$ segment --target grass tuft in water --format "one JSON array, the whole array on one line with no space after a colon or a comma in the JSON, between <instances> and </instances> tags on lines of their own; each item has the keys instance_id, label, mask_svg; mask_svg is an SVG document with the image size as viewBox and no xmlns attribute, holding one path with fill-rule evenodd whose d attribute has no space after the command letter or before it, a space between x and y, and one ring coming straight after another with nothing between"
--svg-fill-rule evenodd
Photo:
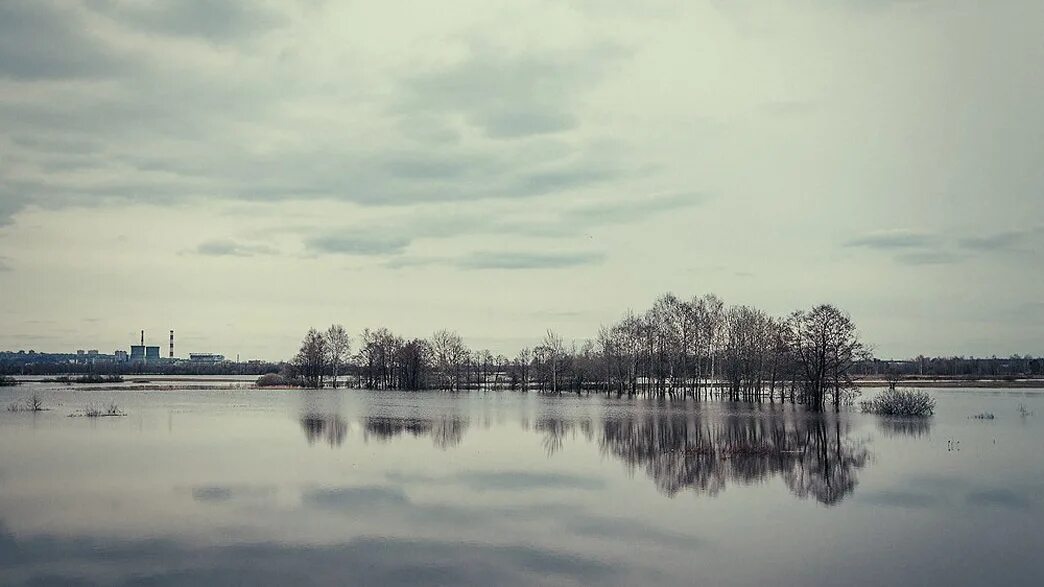
<instances>
[{"instance_id":1,"label":"grass tuft in water","mask_svg":"<svg viewBox=\"0 0 1044 587\"><path fill-rule=\"evenodd\" d=\"M933 415L935 406L935 400L923 391L907 390L890 388L869 401L860 402L862 412L888 416L919 417L928 417Z\"/></svg>"}]
</instances>

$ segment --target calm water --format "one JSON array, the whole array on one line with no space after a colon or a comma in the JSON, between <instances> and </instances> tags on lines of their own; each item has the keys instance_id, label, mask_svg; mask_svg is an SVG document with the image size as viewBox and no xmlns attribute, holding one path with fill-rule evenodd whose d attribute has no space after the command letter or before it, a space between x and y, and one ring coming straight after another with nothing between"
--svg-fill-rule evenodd
<instances>
[{"instance_id":1,"label":"calm water","mask_svg":"<svg viewBox=\"0 0 1044 587\"><path fill-rule=\"evenodd\" d=\"M251 391L78 391L37 384L0 390L0 406L39 388L51 412L0 414L0 584L364 584L834 585L853 584L1044 585L1044 394L1039 391L936 391L937 415L925 425L852 413L818 417L787 407L671 403L495 393L467 394ZM122 418L69 418L72 411L114 401L129 415ZM993 421L968 418L982 411L995 413ZM1020 403L1035 414L1020 416Z\"/></svg>"}]
</instances>

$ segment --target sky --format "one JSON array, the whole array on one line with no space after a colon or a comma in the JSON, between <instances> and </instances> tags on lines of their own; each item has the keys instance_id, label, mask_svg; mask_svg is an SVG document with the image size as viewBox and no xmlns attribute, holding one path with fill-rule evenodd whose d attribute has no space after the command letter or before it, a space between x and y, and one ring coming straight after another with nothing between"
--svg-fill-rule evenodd
<instances>
[{"instance_id":1,"label":"sky","mask_svg":"<svg viewBox=\"0 0 1044 587\"><path fill-rule=\"evenodd\" d=\"M710 293L778 315L828 302L847 310L878 356L1044 354L1044 4L1038 0L787 0L652 0L406 1L2 0L0 4L0 349L56 351L127 348L144 328L149 344L165 345L167 330L176 329L178 354L213 352L246 358L287 359L308 327L342 323L352 333L382 325L411 338L451 327L473 346L508 354L539 341L547 327L579 342L630 309L641 311L668 290L683 298Z\"/></svg>"}]
</instances>

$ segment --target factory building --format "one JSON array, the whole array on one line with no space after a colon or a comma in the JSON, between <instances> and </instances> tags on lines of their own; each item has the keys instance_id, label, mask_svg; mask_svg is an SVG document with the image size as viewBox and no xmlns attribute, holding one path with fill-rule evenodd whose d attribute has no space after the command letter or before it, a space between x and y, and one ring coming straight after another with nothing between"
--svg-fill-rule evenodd
<instances>
[{"instance_id":1,"label":"factory building","mask_svg":"<svg viewBox=\"0 0 1044 587\"><path fill-rule=\"evenodd\" d=\"M161 360L160 350L160 346L145 346L145 334L143 329L141 334L140 345L131 345L129 359L132 362L157 362Z\"/></svg>"},{"instance_id":2,"label":"factory building","mask_svg":"<svg viewBox=\"0 0 1044 587\"><path fill-rule=\"evenodd\" d=\"M224 362L225 358L223 355L211 353L190 353L189 360L194 362L211 363L217 363Z\"/></svg>"}]
</instances>

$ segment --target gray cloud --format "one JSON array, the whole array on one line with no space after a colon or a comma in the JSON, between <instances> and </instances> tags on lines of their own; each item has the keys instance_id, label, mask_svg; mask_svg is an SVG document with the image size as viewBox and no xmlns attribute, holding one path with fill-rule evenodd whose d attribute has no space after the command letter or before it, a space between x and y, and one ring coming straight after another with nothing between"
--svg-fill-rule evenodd
<instances>
[{"instance_id":1,"label":"gray cloud","mask_svg":"<svg viewBox=\"0 0 1044 587\"><path fill-rule=\"evenodd\" d=\"M897 262L907 265L938 265L956 263L965 260L965 256L944 251L920 251L918 252L908 252L899 254L894 258Z\"/></svg>"},{"instance_id":2,"label":"gray cloud","mask_svg":"<svg viewBox=\"0 0 1044 587\"><path fill-rule=\"evenodd\" d=\"M74 3L61 3L44 0L13 0L0 3L0 77L30 80L103 76L125 68L128 64L127 57L108 47L99 39L94 37L83 23Z\"/></svg>"},{"instance_id":3,"label":"gray cloud","mask_svg":"<svg viewBox=\"0 0 1044 587\"><path fill-rule=\"evenodd\" d=\"M368 235L364 234L347 234L343 235L329 235L310 238L305 241L306 249L310 252L318 254L341 254L371 256L389 255L403 252L410 242L410 238L377 234Z\"/></svg>"},{"instance_id":4,"label":"gray cloud","mask_svg":"<svg viewBox=\"0 0 1044 587\"><path fill-rule=\"evenodd\" d=\"M410 244L419 239L440 239L457 238L468 235L486 235L559 238L581 235L601 227L626 224L703 204L707 199L704 195L695 193L676 193L587 202L576 205L554 206L551 212L534 216L529 205L502 210L493 214L477 208L438 210L428 214L409 214L383 222L380 231L349 226L339 229L338 233L350 236L325 236L320 244L315 237L306 240L306 249L315 254L346 252L361 254L390 254L402 252ZM400 268L438 264L468 264L463 261L445 257L427 257L405 258L401 257L387 262L387 267ZM288 232L312 232L313 226L289 226L282 229Z\"/></svg>"},{"instance_id":5,"label":"gray cloud","mask_svg":"<svg viewBox=\"0 0 1044 587\"><path fill-rule=\"evenodd\" d=\"M471 39L464 58L448 66L391 78L391 96L335 83L320 90L300 83L300 71L312 62L291 50L272 55L249 43L251 37L290 22L286 14L247 0L219 2L165 0L146 4L116 0L92 0L84 7L53 2L2 4L0 16L0 76L61 80L108 76L104 86L19 86L0 98L0 125L15 139L8 156L15 166L0 188L0 225L30 202L48 208L104 205L127 202L172 203L195 198L270 201L325 199L381 206L403 206L423 202L524 198L587 189L633 173L602 141L577 136L581 96L592 90L627 53L608 43L591 43L582 48L516 52ZM317 110L313 128L284 117L288 106L311 103L316 100L350 100L353 107L374 110L371 119L405 129L403 135L380 133L385 140L360 146L344 140L345 126L323 122L332 112ZM183 64L180 54L127 50L144 44L141 33L205 39ZM288 142L262 151L241 148L240 141L292 133L310 134L308 142ZM527 141L455 141L461 118L493 139L530 137ZM89 35L99 18L118 27L104 37ZM249 67L267 59L263 72ZM237 84L224 83L235 75Z\"/></svg>"},{"instance_id":6,"label":"gray cloud","mask_svg":"<svg viewBox=\"0 0 1044 587\"><path fill-rule=\"evenodd\" d=\"M902 229L874 232L845 242L846 246L853 247L861 247L882 250L907 249L931 246L937 244L938 240L934 235Z\"/></svg>"},{"instance_id":7,"label":"gray cloud","mask_svg":"<svg viewBox=\"0 0 1044 587\"><path fill-rule=\"evenodd\" d=\"M1035 238L1044 236L1044 226L1037 227L1002 231L989 234L967 237L959 239L960 246L967 249L986 252L1017 249L1027 244Z\"/></svg>"},{"instance_id":8,"label":"gray cloud","mask_svg":"<svg viewBox=\"0 0 1044 587\"><path fill-rule=\"evenodd\" d=\"M258 255L272 255L278 252L274 249L266 245L248 244L239 243L235 241L227 239L218 239L204 242L198 245L194 252L200 255L211 256L225 256L248 257Z\"/></svg>"},{"instance_id":9,"label":"gray cloud","mask_svg":"<svg viewBox=\"0 0 1044 587\"><path fill-rule=\"evenodd\" d=\"M1008 252L1024 253L1035 252L1034 239L1044 234L1044 228L1038 226L1029 228L1007 230L973 236L944 238L935 234L905 230L878 231L847 241L845 246L864 248L885 252L895 252L894 261L904 265L942 265L958 263L966 260L977 254L998 254Z\"/></svg>"},{"instance_id":10,"label":"gray cloud","mask_svg":"<svg viewBox=\"0 0 1044 587\"><path fill-rule=\"evenodd\" d=\"M227 41L270 29L286 21L281 15L259 0L154 0L148 3L134 2L123 0L89 0L86 5L125 25L135 29L176 36L198 37L215 42Z\"/></svg>"},{"instance_id":11,"label":"gray cloud","mask_svg":"<svg viewBox=\"0 0 1044 587\"><path fill-rule=\"evenodd\" d=\"M607 68L626 54L620 47L613 45L600 45L586 50L548 54L532 51L520 55L501 48L473 42L468 57L444 69L414 75L404 80L404 100L411 108L422 107L428 112L436 110L453 115L461 115L472 125L484 131L487 136L500 139L514 139L560 132L575 128L580 123L575 113L575 102L581 92L597 81L605 72Z\"/></svg>"},{"instance_id":12,"label":"gray cloud","mask_svg":"<svg viewBox=\"0 0 1044 587\"><path fill-rule=\"evenodd\" d=\"M485 251L472 253L453 261L457 267L465 269L494 269L513 270L536 269L556 269L598 264L604 261L605 257L604 253L594 252L566 252L544 253L506 252Z\"/></svg>"},{"instance_id":13,"label":"gray cloud","mask_svg":"<svg viewBox=\"0 0 1044 587\"><path fill-rule=\"evenodd\" d=\"M455 257L399 257L385 262L384 267L391 269L400 269L429 266L448 266L466 270L523 270L558 269L599 264L605 260L605 254L598 252L558 252L548 253L526 252L504 252L478 251Z\"/></svg>"},{"instance_id":14,"label":"gray cloud","mask_svg":"<svg viewBox=\"0 0 1044 587\"><path fill-rule=\"evenodd\" d=\"M448 267L466 270L523 270L556 269L599 263L603 260L604 256L597 253L581 253L577 254L561 253L492 252L480 251L458 256L403 256L390 259L382 265L388 269L404 269L420 267Z\"/></svg>"}]
</instances>

